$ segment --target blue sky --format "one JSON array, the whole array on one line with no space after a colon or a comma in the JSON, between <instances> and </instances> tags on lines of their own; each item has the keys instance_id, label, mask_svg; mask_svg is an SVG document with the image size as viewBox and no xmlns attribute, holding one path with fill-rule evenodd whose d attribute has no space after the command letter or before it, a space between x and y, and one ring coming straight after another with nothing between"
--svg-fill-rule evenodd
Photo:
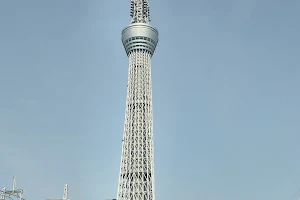
<instances>
[{"instance_id":1,"label":"blue sky","mask_svg":"<svg viewBox=\"0 0 300 200\"><path fill-rule=\"evenodd\" d=\"M300 92L300 62L299 15L300 0L214 0L166 1L150 0L150 6L153 26L159 29L160 40L152 60L155 150L156 199L254 200L289 200L300 186L300 122ZM87 199L105 200L116 196L118 179L125 108L128 60L121 43L121 31L129 22L129 0L104 1L100 0L53 0L49 1L27 0L23 1L0 1L0 145L1 149L0 168L0 186L11 187L12 176L17 176L17 186L25 189L24 197L28 200L42 200L62 197L64 184L69 183L69 195L72 200Z\"/></svg>"}]
</instances>

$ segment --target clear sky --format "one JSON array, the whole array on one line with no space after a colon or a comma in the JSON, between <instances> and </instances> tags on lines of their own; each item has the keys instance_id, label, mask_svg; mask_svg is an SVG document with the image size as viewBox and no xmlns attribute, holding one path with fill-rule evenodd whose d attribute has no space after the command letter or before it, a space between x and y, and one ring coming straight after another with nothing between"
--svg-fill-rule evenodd
<instances>
[{"instance_id":1,"label":"clear sky","mask_svg":"<svg viewBox=\"0 0 300 200\"><path fill-rule=\"evenodd\" d=\"M160 40L152 60L155 150L155 164L156 200L180 200L184 199L207 200L289 200L300 186L300 91L300 25L300 0L181 0L150 0L150 6L153 26L159 28ZM116 197L118 181L124 118L128 63L128 59L121 43L121 30L130 23L129 10L129 0L33 0L7 1L1 0L0 6L0 186L12 187L12 176L17 176L17 185L25 190L24 197L28 200L42 200L62 197L64 184L69 183L69 195L72 200L103 200Z\"/></svg>"}]
</instances>

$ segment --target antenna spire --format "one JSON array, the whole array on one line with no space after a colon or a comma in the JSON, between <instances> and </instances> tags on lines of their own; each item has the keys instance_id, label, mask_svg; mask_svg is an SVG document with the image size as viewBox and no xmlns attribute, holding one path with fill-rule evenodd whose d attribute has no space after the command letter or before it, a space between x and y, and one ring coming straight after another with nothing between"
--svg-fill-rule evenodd
<instances>
[{"instance_id":1,"label":"antenna spire","mask_svg":"<svg viewBox=\"0 0 300 200\"><path fill-rule=\"evenodd\" d=\"M13 190L17 189L16 188L16 177L14 175L13 180Z\"/></svg>"},{"instance_id":2,"label":"antenna spire","mask_svg":"<svg viewBox=\"0 0 300 200\"><path fill-rule=\"evenodd\" d=\"M131 23L147 23L147 25L150 21L150 16L149 3L148 5L149 0L131 0L130 16L132 17Z\"/></svg>"}]
</instances>

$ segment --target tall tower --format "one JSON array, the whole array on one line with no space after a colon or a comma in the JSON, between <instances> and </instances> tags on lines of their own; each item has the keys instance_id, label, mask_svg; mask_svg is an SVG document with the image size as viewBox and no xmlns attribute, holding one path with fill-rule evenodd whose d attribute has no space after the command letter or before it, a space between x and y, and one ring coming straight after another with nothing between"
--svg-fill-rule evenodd
<instances>
[{"instance_id":1,"label":"tall tower","mask_svg":"<svg viewBox=\"0 0 300 200\"><path fill-rule=\"evenodd\" d=\"M127 90L126 107L122 151L117 200L155 200L154 173L154 160L153 137L152 102L151 64L151 58L158 42L158 31L149 24L150 20L148 0L131 0L131 7L130 12L131 20L131 24L122 31L122 42L129 59L129 66Z\"/></svg>"}]
</instances>

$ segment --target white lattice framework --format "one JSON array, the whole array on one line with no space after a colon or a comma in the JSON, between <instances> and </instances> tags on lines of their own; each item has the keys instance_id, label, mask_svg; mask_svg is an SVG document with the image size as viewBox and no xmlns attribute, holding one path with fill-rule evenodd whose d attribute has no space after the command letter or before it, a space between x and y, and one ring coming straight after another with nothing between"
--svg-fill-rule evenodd
<instances>
[{"instance_id":1,"label":"white lattice framework","mask_svg":"<svg viewBox=\"0 0 300 200\"><path fill-rule=\"evenodd\" d=\"M154 171L154 152L153 135L152 94L151 71L151 58L155 50L158 40L158 31L149 24L150 18L148 0L131 0L131 7L130 16L132 17L131 24L122 31L122 41L126 52L129 58L129 65L127 91L125 119L123 140L120 171L117 200L155 200Z\"/></svg>"},{"instance_id":2,"label":"white lattice framework","mask_svg":"<svg viewBox=\"0 0 300 200\"><path fill-rule=\"evenodd\" d=\"M12 190L8 190L4 187L1 191L0 200L5 200L6 198L6 197L10 199L11 200L15 199L13 198L18 198L20 200L25 200L22 197L23 191L25 190L21 189L16 189L16 177L13 177L13 188Z\"/></svg>"},{"instance_id":3,"label":"white lattice framework","mask_svg":"<svg viewBox=\"0 0 300 200\"><path fill-rule=\"evenodd\" d=\"M131 4L130 15L132 18L131 23L149 23L150 21L150 11L149 7L148 0L131 0Z\"/></svg>"},{"instance_id":4,"label":"white lattice framework","mask_svg":"<svg viewBox=\"0 0 300 200\"><path fill-rule=\"evenodd\" d=\"M145 50L136 50L129 53L129 67L127 93L126 109L124 130L122 151L120 175L119 180L118 196L117 200L155 200L154 189L154 162L153 135L152 112L151 59L151 53Z\"/></svg>"}]
</instances>

